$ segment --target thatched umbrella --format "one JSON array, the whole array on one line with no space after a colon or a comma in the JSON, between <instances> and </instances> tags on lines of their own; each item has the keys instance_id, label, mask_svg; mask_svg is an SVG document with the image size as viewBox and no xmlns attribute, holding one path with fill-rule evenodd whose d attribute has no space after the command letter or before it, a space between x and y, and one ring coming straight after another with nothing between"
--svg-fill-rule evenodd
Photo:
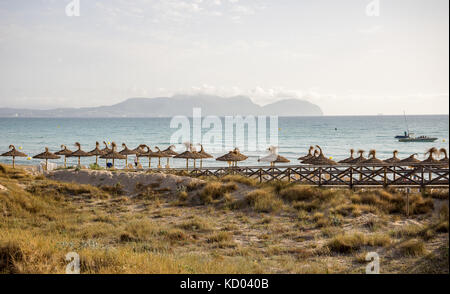
<instances>
[{"instance_id":1,"label":"thatched umbrella","mask_svg":"<svg viewBox=\"0 0 450 294\"><path fill-rule=\"evenodd\" d=\"M45 147L45 152L44 152L33 157L33 158L38 159L45 159L46 163L45 166L45 170L48 170L48 160L51 159L59 159L60 157L60 156L50 152L49 151L48 147Z\"/></svg>"},{"instance_id":2,"label":"thatched umbrella","mask_svg":"<svg viewBox=\"0 0 450 294\"><path fill-rule=\"evenodd\" d=\"M201 156L200 161L200 168L202 168L202 163L203 159L213 158L214 157L210 154L206 152L205 151L202 144L200 144L201 148L201 150L197 153Z\"/></svg>"},{"instance_id":3,"label":"thatched umbrella","mask_svg":"<svg viewBox=\"0 0 450 294\"><path fill-rule=\"evenodd\" d=\"M7 157L12 157L12 164L13 170L15 167L15 157L27 157L27 155L21 152L17 151L14 145L10 145L9 147L10 151L7 152L0 155L0 156Z\"/></svg>"},{"instance_id":4,"label":"thatched umbrella","mask_svg":"<svg viewBox=\"0 0 450 294\"><path fill-rule=\"evenodd\" d=\"M433 147L429 149L424 155L429 154L428 158L422 161L421 163L424 164L435 164L440 163L440 161L434 158L433 155L439 156L439 150L437 148Z\"/></svg>"},{"instance_id":5,"label":"thatched umbrella","mask_svg":"<svg viewBox=\"0 0 450 294\"><path fill-rule=\"evenodd\" d=\"M162 168L161 163L161 158L164 158L168 156L162 151L160 149L158 146L155 146L155 148L156 152L154 152L153 157L157 157L158 159L158 169L161 169Z\"/></svg>"},{"instance_id":6,"label":"thatched umbrella","mask_svg":"<svg viewBox=\"0 0 450 294\"><path fill-rule=\"evenodd\" d=\"M73 151L69 150L65 145L61 145L61 150L57 152L54 153L57 155L64 156L64 168L66 168L66 159L69 155L73 153Z\"/></svg>"},{"instance_id":7,"label":"thatched umbrella","mask_svg":"<svg viewBox=\"0 0 450 294\"><path fill-rule=\"evenodd\" d=\"M258 159L258 162L269 162L272 167L274 161L276 161L278 156L277 151L277 147L273 146L271 146L267 148L267 150L269 153L269 154L265 156Z\"/></svg>"},{"instance_id":8,"label":"thatched umbrella","mask_svg":"<svg viewBox=\"0 0 450 294\"><path fill-rule=\"evenodd\" d=\"M314 156L313 153L314 147L312 146L310 146L308 152L309 153L305 156L299 157L298 160L302 161L307 160L313 157Z\"/></svg>"},{"instance_id":9,"label":"thatched umbrella","mask_svg":"<svg viewBox=\"0 0 450 294\"><path fill-rule=\"evenodd\" d=\"M447 150L444 148L442 148L438 151L442 154L444 154L444 158L439 161L442 163L448 165L449 163L449 159L447 154Z\"/></svg>"},{"instance_id":10,"label":"thatched umbrella","mask_svg":"<svg viewBox=\"0 0 450 294\"><path fill-rule=\"evenodd\" d=\"M353 148L351 149L350 150L350 157L347 158L338 162L338 163L342 163L343 164L348 163L354 160L355 159L353 155L354 155L355 151Z\"/></svg>"},{"instance_id":11,"label":"thatched umbrella","mask_svg":"<svg viewBox=\"0 0 450 294\"><path fill-rule=\"evenodd\" d=\"M112 142L112 146L111 151L104 155L100 156L100 158L105 159L112 159L112 164L114 169L115 163L115 159L124 160L126 160L127 157L124 155L120 154L120 153L115 151L115 150L117 146L115 142Z\"/></svg>"},{"instance_id":12,"label":"thatched umbrella","mask_svg":"<svg viewBox=\"0 0 450 294\"><path fill-rule=\"evenodd\" d=\"M319 150L319 155L313 159L311 164L316 165L336 165L338 164L334 161L330 159L325 157L323 154L323 152L320 146L316 145L316 146Z\"/></svg>"},{"instance_id":13,"label":"thatched umbrella","mask_svg":"<svg viewBox=\"0 0 450 294\"><path fill-rule=\"evenodd\" d=\"M185 143L186 149L186 151L182 153L175 156L173 157L176 158L181 158L186 159L186 170L188 170L188 163L189 159L198 159L200 158L198 152L195 152L195 153L191 151L192 149L192 144L188 143Z\"/></svg>"},{"instance_id":14,"label":"thatched umbrella","mask_svg":"<svg viewBox=\"0 0 450 294\"><path fill-rule=\"evenodd\" d=\"M240 153L239 149L237 148L234 149L234 150L216 159L218 161L226 161L230 163L231 162L233 167L234 166L237 167L237 162L246 160L248 157Z\"/></svg>"},{"instance_id":15,"label":"thatched umbrella","mask_svg":"<svg viewBox=\"0 0 450 294\"><path fill-rule=\"evenodd\" d=\"M290 160L280 155L278 155L275 161L272 162L273 166L274 165L277 163L289 163L290 161Z\"/></svg>"},{"instance_id":16,"label":"thatched umbrella","mask_svg":"<svg viewBox=\"0 0 450 294\"><path fill-rule=\"evenodd\" d=\"M397 157L398 151L399 150L394 150L393 153L393 157L392 157L388 159L384 160L384 162L392 164L393 163L399 163L401 160Z\"/></svg>"},{"instance_id":17,"label":"thatched umbrella","mask_svg":"<svg viewBox=\"0 0 450 294\"><path fill-rule=\"evenodd\" d=\"M167 157L167 161L166 168L170 168L169 162L170 158L178 155L178 153L174 151L175 147L176 146L172 145L170 146L166 149L162 151Z\"/></svg>"},{"instance_id":18,"label":"thatched umbrella","mask_svg":"<svg viewBox=\"0 0 450 294\"><path fill-rule=\"evenodd\" d=\"M149 161L149 168L151 168L151 158L154 157L154 153L150 148L150 147L144 144L143 143L143 147L147 149L147 150L142 153L138 154L138 158L143 157L147 157Z\"/></svg>"},{"instance_id":19,"label":"thatched umbrella","mask_svg":"<svg viewBox=\"0 0 450 294\"><path fill-rule=\"evenodd\" d=\"M122 143L123 150L122 150L119 152L120 154L125 156L125 161L126 159L125 166L129 165L128 164L128 155L140 155L134 150L130 150L125 143Z\"/></svg>"},{"instance_id":20,"label":"thatched umbrella","mask_svg":"<svg viewBox=\"0 0 450 294\"><path fill-rule=\"evenodd\" d=\"M376 150L372 149L374 150L370 150L369 155L370 158L358 164L362 165L385 165L387 164L383 161L377 158L376 157Z\"/></svg>"},{"instance_id":21,"label":"thatched umbrella","mask_svg":"<svg viewBox=\"0 0 450 294\"><path fill-rule=\"evenodd\" d=\"M137 152L135 153L137 158L138 164L139 162L140 155L139 157L139 155L144 153L147 152L143 149L148 145L143 144L139 144L141 145L137 146L135 149L131 150Z\"/></svg>"},{"instance_id":22,"label":"thatched umbrella","mask_svg":"<svg viewBox=\"0 0 450 294\"><path fill-rule=\"evenodd\" d=\"M346 163L351 164L353 165L358 164L367 160L368 159L364 157L364 152L366 151L362 150L358 150L358 154L360 154L360 156Z\"/></svg>"},{"instance_id":23,"label":"thatched umbrella","mask_svg":"<svg viewBox=\"0 0 450 294\"><path fill-rule=\"evenodd\" d=\"M401 164L406 164L415 165L420 163L422 162L414 157L418 155L416 152L415 154L413 154L407 158L404 159L399 162Z\"/></svg>"},{"instance_id":24,"label":"thatched umbrella","mask_svg":"<svg viewBox=\"0 0 450 294\"><path fill-rule=\"evenodd\" d=\"M83 157L88 157L92 156L88 153L82 150L81 151L81 146L79 142L77 142L76 141L75 146L79 149L71 153L68 157L77 157L78 159L78 166L82 165L81 164L80 162L81 162L80 158Z\"/></svg>"},{"instance_id":25,"label":"thatched umbrella","mask_svg":"<svg viewBox=\"0 0 450 294\"><path fill-rule=\"evenodd\" d=\"M100 146L99 142L96 142L96 147L92 151L88 152L91 156L95 156L96 158L96 163L94 164L98 165L98 156L104 155L105 153L99 148Z\"/></svg>"},{"instance_id":26,"label":"thatched umbrella","mask_svg":"<svg viewBox=\"0 0 450 294\"><path fill-rule=\"evenodd\" d=\"M313 155L308 159L306 159L300 162L303 164L312 164L314 162L315 158L317 158L318 157L320 153L319 150L315 149Z\"/></svg>"},{"instance_id":27,"label":"thatched umbrella","mask_svg":"<svg viewBox=\"0 0 450 294\"><path fill-rule=\"evenodd\" d=\"M102 149L101 150L103 154L104 155L110 152L111 150L111 148L109 148L107 143L104 141L103 140L103 144L106 146ZM106 160L106 164L108 161L109 160Z\"/></svg>"}]
</instances>

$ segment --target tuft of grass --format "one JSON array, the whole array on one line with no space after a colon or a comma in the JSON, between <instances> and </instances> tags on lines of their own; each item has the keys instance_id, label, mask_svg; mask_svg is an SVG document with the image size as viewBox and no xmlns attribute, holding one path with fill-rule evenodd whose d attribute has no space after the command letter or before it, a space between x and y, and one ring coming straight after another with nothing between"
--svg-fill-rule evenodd
<instances>
[{"instance_id":1,"label":"tuft of grass","mask_svg":"<svg viewBox=\"0 0 450 294\"><path fill-rule=\"evenodd\" d=\"M271 192L267 190L263 189L260 189L248 192L244 199L245 203L251 207L256 211L261 212L274 212L279 210L282 208L283 204L282 200L281 200Z\"/></svg>"},{"instance_id":2,"label":"tuft of grass","mask_svg":"<svg viewBox=\"0 0 450 294\"><path fill-rule=\"evenodd\" d=\"M218 200L223 199L226 194L226 193L234 191L238 188L236 183L233 183L223 184L219 182L211 182L206 184L199 194L201 202L207 204L213 202L214 200Z\"/></svg>"},{"instance_id":3,"label":"tuft of grass","mask_svg":"<svg viewBox=\"0 0 450 294\"><path fill-rule=\"evenodd\" d=\"M402 243L398 246L399 251L402 256L409 257L422 256L426 254L425 246L422 240L416 239L411 239Z\"/></svg>"},{"instance_id":4,"label":"tuft of grass","mask_svg":"<svg viewBox=\"0 0 450 294\"><path fill-rule=\"evenodd\" d=\"M231 182L238 183L242 184L247 186L254 187L258 185L258 181L255 179L239 175L228 175L222 178L221 177L221 181L227 183Z\"/></svg>"},{"instance_id":5,"label":"tuft of grass","mask_svg":"<svg viewBox=\"0 0 450 294\"><path fill-rule=\"evenodd\" d=\"M23 261L23 253L19 245L15 243L8 242L4 244L0 243L0 273L7 274L14 274L19 272L16 263Z\"/></svg>"},{"instance_id":6,"label":"tuft of grass","mask_svg":"<svg viewBox=\"0 0 450 294\"><path fill-rule=\"evenodd\" d=\"M202 218L198 217L194 217L194 218L179 225L179 227L185 230L200 232L206 232L212 230L210 223L206 220Z\"/></svg>"},{"instance_id":7,"label":"tuft of grass","mask_svg":"<svg viewBox=\"0 0 450 294\"><path fill-rule=\"evenodd\" d=\"M219 232L211 235L207 238L207 242L210 243L214 243L227 242L232 240L232 234L229 232Z\"/></svg>"},{"instance_id":8,"label":"tuft of grass","mask_svg":"<svg viewBox=\"0 0 450 294\"><path fill-rule=\"evenodd\" d=\"M332 251L338 253L349 253L360 250L364 246L370 246L383 247L391 244L391 240L388 235L384 234L379 234L365 235L356 231L355 233L345 233L334 236L327 244L327 247Z\"/></svg>"}]
</instances>

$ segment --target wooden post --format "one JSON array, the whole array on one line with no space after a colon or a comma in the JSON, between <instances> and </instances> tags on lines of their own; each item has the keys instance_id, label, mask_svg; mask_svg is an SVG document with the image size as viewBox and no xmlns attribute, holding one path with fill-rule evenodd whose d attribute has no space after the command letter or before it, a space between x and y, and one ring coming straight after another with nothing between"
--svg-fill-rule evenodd
<instances>
[{"instance_id":1,"label":"wooden post","mask_svg":"<svg viewBox=\"0 0 450 294\"><path fill-rule=\"evenodd\" d=\"M288 177L288 181L290 184L291 180L291 171L289 167L287 171Z\"/></svg>"},{"instance_id":2,"label":"wooden post","mask_svg":"<svg viewBox=\"0 0 450 294\"><path fill-rule=\"evenodd\" d=\"M64 155L64 168L66 168L66 157L68 156Z\"/></svg>"},{"instance_id":3,"label":"wooden post","mask_svg":"<svg viewBox=\"0 0 450 294\"><path fill-rule=\"evenodd\" d=\"M353 168L354 167L350 166L350 188L353 189Z\"/></svg>"},{"instance_id":4,"label":"wooden post","mask_svg":"<svg viewBox=\"0 0 450 294\"><path fill-rule=\"evenodd\" d=\"M406 204L406 214L409 218L410 211L409 204L409 198L410 190L409 186L406 190L407 193L406 198L407 199Z\"/></svg>"},{"instance_id":5,"label":"wooden post","mask_svg":"<svg viewBox=\"0 0 450 294\"><path fill-rule=\"evenodd\" d=\"M385 189L387 186L387 167L384 167L384 180L383 178L384 184Z\"/></svg>"},{"instance_id":6,"label":"wooden post","mask_svg":"<svg viewBox=\"0 0 450 294\"><path fill-rule=\"evenodd\" d=\"M12 159L12 166L14 170L15 168L15 156L13 156Z\"/></svg>"},{"instance_id":7,"label":"wooden post","mask_svg":"<svg viewBox=\"0 0 450 294\"><path fill-rule=\"evenodd\" d=\"M80 158L82 157L78 157L78 166L81 166L81 163Z\"/></svg>"},{"instance_id":8,"label":"wooden post","mask_svg":"<svg viewBox=\"0 0 450 294\"><path fill-rule=\"evenodd\" d=\"M259 172L259 182L262 183L262 170L260 167Z\"/></svg>"},{"instance_id":9,"label":"wooden post","mask_svg":"<svg viewBox=\"0 0 450 294\"><path fill-rule=\"evenodd\" d=\"M322 184L322 169L323 168L319 167L319 184L318 182L319 188Z\"/></svg>"}]
</instances>

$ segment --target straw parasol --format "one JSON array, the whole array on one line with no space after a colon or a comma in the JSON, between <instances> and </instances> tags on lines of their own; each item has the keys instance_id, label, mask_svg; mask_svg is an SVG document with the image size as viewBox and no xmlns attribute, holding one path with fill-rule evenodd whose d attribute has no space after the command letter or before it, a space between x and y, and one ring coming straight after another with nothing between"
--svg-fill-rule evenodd
<instances>
[{"instance_id":1,"label":"straw parasol","mask_svg":"<svg viewBox=\"0 0 450 294\"><path fill-rule=\"evenodd\" d=\"M305 156L299 157L298 160L302 161L307 160L313 157L313 153L314 147L312 146L310 146L308 152L309 153Z\"/></svg>"},{"instance_id":2,"label":"straw parasol","mask_svg":"<svg viewBox=\"0 0 450 294\"><path fill-rule=\"evenodd\" d=\"M419 154L415 153L413 154L407 158L400 161L399 163L402 164L409 164L413 165L421 163L422 162L414 157L418 155Z\"/></svg>"},{"instance_id":3,"label":"straw parasol","mask_svg":"<svg viewBox=\"0 0 450 294\"><path fill-rule=\"evenodd\" d=\"M449 163L449 159L447 154L447 150L444 148L442 148L438 151L442 154L444 154L444 158L440 160L440 162L445 164L448 165Z\"/></svg>"},{"instance_id":4,"label":"straw parasol","mask_svg":"<svg viewBox=\"0 0 450 294\"><path fill-rule=\"evenodd\" d=\"M312 164L317 157L318 157L320 153L319 150L314 150L314 154L308 159L304 159L306 160L301 161L301 163L306 164Z\"/></svg>"},{"instance_id":5,"label":"straw parasol","mask_svg":"<svg viewBox=\"0 0 450 294\"><path fill-rule=\"evenodd\" d=\"M137 154L138 158L141 157L147 157L149 160L149 168L151 168L151 158L154 157L154 153L150 148L150 147L144 144L142 146L147 149L147 150L142 153Z\"/></svg>"},{"instance_id":6,"label":"straw parasol","mask_svg":"<svg viewBox=\"0 0 450 294\"><path fill-rule=\"evenodd\" d=\"M167 153L166 155L163 151L162 152L158 146L155 146L155 148L156 152L153 153L153 157L157 157L158 159L158 169L162 168L160 159L163 158L167 157Z\"/></svg>"},{"instance_id":7,"label":"straw parasol","mask_svg":"<svg viewBox=\"0 0 450 294\"><path fill-rule=\"evenodd\" d=\"M175 156L179 154L178 153L174 151L175 147L174 145L170 145L168 148L162 151L167 157L167 161L166 168L170 168L169 162L170 158Z\"/></svg>"},{"instance_id":8,"label":"straw parasol","mask_svg":"<svg viewBox=\"0 0 450 294\"><path fill-rule=\"evenodd\" d=\"M263 157L258 159L258 162L269 162L272 167L273 163L274 162L276 161L278 156L277 151L277 147L273 146L271 146L267 148L267 150L269 153L269 154Z\"/></svg>"},{"instance_id":9,"label":"straw parasol","mask_svg":"<svg viewBox=\"0 0 450 294\"><path fill-rule=\"evenodd\" d=\"M398 151L399 150L394 150L393 153L393 157L388 159L384 160L384 162L389 163L399 163L401 160L397 157Z\"/></svg>"},{"instance_id":10,"label":"straw parasol","mask_svg":"<svg viewBox=\"0 0 450 294\"><path fill-rule=\"evenodd\" d=\"M362 150L358 150L358 153L360 156L346 163L350 164L355 165L353 164L358 164L367 160L368 159L364 157L364 152L366 151Z\"/></svg>"},{"instance_id":11,"label":"straw parasol","mask_svg":"<svg viewBox=\"0 0 450 294\"><path fill-rule=\"evenodd\" d=\"M316 146L319 150L319 155L313 159L312 164L315 165L336 165L338 164L334 161L330 159L325 157L323 154L323 152L320 146L316 145Z\"/></svg>"},{"instance_id":12,"label":"straw parasol","mask_svg":"<svg viewBox=\"0 0 450 294\"><path fill-rule=\"evenodd\" d=\"M138 152L134 150L130 150L125 143L122 143L123 150L122 150L119 152L120 154L125 156L125 161L126 159L125 166L129 165L128 164L128 155L139 155L139 153Z\"/></svg>"},{"instance_id":13,"label":"straw parasol","mask_svg":"<svg viewBox=\"0 0 450 294\"><path fill-rule=\"evenodd\" d=\"M234 150L216 159L218 161L226 161L233 164L233 166L237 167L237 162L247 160L245 159L249 158L241 153L240 152L238 148L235 148Z\"/></svg>"},{"instance_id":14,"label":"straw parasol","mask_svg":"<svg viewBox=\"0 0 450 294\"><path fill-rule=\"evenodd\" d=\"M280 155L279 154L274 162L273 160L273 165L275 165L277 163L289 163L290 161L290 160Z\"/></svg>"},{"instance_id":15,"label":"straw parasol","mask_svg":"<svg viewBox=\"0 0 450 294\"><path fill-rule=\"evenodd\" d=\"M135 148L136 149L131 150L137 152L135 153L137 158L138 163L139 161L140 156L139 155L144 153L147 152L143 149L147 147L146 146L145 144L140 144L140 145Z\"/></svg>"},{"instance_id":16,"label":"straw parasol","mask_svg":"<svg viewBox=\"0 0 450 294\"><path fill-rule=\"evenodd\" d=\"M202 168L202 163L203 159L213 158L214 157L210 154L206 152L205 151L202 144L199 144L201 148L201 150L197 153L201 156L200 161L200 168Z\"/></svg>"},{"instance_id":17,"label":"straw parasol","mask_svg":"<svg viewBox=\"0 0 450 294\"><path fill-rule=\"evenodd\" d=\"M66 168L66 159L69 155L73 153L73 151L69 150L65 145L61 145L61 150L57 152L54 153L57 155L64 156L64 168Z\"/></svg>"},{"instance_id":18,"label":"straw parasol","mask_svg":"<svg viewBox=\"0 0 450 294\"><path fill-rule=\"evenodd\" d=\"M32 158L39 159L45 159L46 163L45 166L45 170L47 170L48 166L48 160L51 159L59 159L60 157L60 156L50 152L49 151L48 147L45 147L45 151L44 152L37 155Z\"/></svg>"},{"instance_id":19,"label":"straw parasol","mask_svg":"<svg viewBox=\"0 0 450 294\"><path fill-rule=\"evenodd\" d=\"M15 167L15 157L27 157L27 155L21 152L17 151L14 145L10 145L9 147L10 151L7 152L0 155L0 156L7 157L12 157L12 164L13 170Z\"/></svg>"},{"instance_id":20,"label":"straw parasol","mask_svg":"<svg viewBox=\"0 0 450 294\"><path fill-rule=\"evenodd\" d=\"M182 153L175 156L173 157L176 158L181 158L186 159L186 170L188 170L188 163L189 159L200 159L200 155L196 151L195 153L191 151L192 149L192 144L188 143L184 143L185 147L186 147L186 151ZM195 166L194 167L195 169Z\"/></svg>"},{"instance_id":21,"label":"straw parasol","mask_svg":"<svg viewBox=\"0 0 450 294\"><path fill-rule=\"evenodd\" d=\"M96 147L92 151L88 152L91 156L95 156L96 158L96 165L98 165L98 156L104 155L105 154L104 151L103 151L99 149L100 145L99 142L96 142Z\"/></svg>"},{"instance_id":22,"label":"straw parasol","mask_svg":"<svg viewBox=\"0 0 450 294\"><path fill-rule=\"evenodd\" d=\"M353 148L351 149L350 150L350 157L347 158L338 162L338 163L342 163L343 164L348 163L354 160L355 159L353 155L354 155L355 151Z\"/></svg>"},{"instance_id":23,"label":"straw parasol","mask_svg":"<svg viewBox=\"0 0 450 294\"><path fill-rule=\"evenodd\" d=\"M76 141L75 146L79 149L71 153L68 157L78 157L78 166L80 166L80 158L83 157L87 157L91 156L90 154L82 150L81 149L81 145L78 141L77 143Z\"/></svg>"},{"instance_id":24,"label":"straw parasol","mask_svg":"<svg viewBox=\"0 0 450 294\"><path fill-rule=\"evenodd\" d=\"M115 151L115 150L117 146L115 142L112 142L112 146L111 151L104 155L100 156L100 158L105 159L112 159L112 164L114 169L115 162L115 159L123 160L127 158L125 155L120 154L120 153Z\"/></svg>"},{"instance_id":25,"label":"straw parasol","mask_svg":"<svg viewBox=\"0 0 450 294\"><path fill-rule=\"evenodd\" d=\"M422 161L421 163L424 164L433 164L440 163L440 161L434 158L433 155L439 156L439 150L437 148L433 147L429 149L424 155L429 154L428 158Z\"/></svg>"},{"instance_id":26,"label":"straw parasol","mask_svg":"<svg viewBox=\"0 0 450 294\"><path fill-rule=\"evenodd\" d=\"M366 160L358 164L365 165L385 165L387 164L383 161L377 158L376 157L376 150L372 149L369 153L369 158L370 156L372 157Z\"/></svg>"},{"instance_id":27,"label":"straw parasol","mask_svg":"<svg viewBox=\"0 0 450 294\"><path fill-rule=\"evenodd\" d=\"M105 146L106 147L100 150L104 153L102 154L106 154L110 152L111 150L108 146L108 145L104 140L103 143Z\"/></svg>"}]
</instances>

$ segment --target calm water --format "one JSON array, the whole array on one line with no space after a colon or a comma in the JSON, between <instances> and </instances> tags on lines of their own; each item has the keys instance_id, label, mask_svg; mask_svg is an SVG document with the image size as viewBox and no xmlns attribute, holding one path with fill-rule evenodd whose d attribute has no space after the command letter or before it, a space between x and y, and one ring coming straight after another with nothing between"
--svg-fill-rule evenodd
<instances>
[{"instance_id":1,"label":"calm water","mask_svg":"<svg viewBox=\"0 0 450 294\"><path fill-rule=\"evenodd\" d=\"M439 148L443 147L448 149L449 135L449 115L443 116L408 116L409 129L417 135L426 135L439 138L435 143L401 143L394 139L395 135L403 134L406 127L403 116L329 117L313 117L279 118L278 124L279 130L278 144L280 148L280 154L290 159L292 164L297 164L296 158L306 154L308 146L316 144L322 146L326 155L338 160L348 157L349 148L369 150L376 149L378 158L384 158L391 157L391 152L395 149L400 150L400 158L416 152L420 154L419 158L423 160L426 149L434 146ZM88 151L93 150L96 141L116 142L121 150L120 143L125 142L131 150L143 142L151 147L158 146L165 149L170 143L170 139L176 129L170 129L170 118L162 118L132 119L128 118L116 119L105 118L99 119L21 118L0 118L0 152L6 152L9 145L14 144L17 148L22 147L21 151L32 156L43 151L44 147L48 146L52 152L58 151L61 144L67 145L69 149L75 150L73 144L77 141L81 143L83 150ZM265 155L264 151L246 151L245 147L240 150L251 158L241 164L248 165L258 165L258 156ZM216 157L224 153L221 149L223 144L206 144L205 149ZM218 162L213 159L204 161L204 166L223 166L227 164ZM17 164L37 164L38 160L30 160L19 158ZM184 167L185 160L172 160L172 167ZM81 163L87 165L93 162L94 158L84 158ZM11 163L9 158L0 157L0 162ZM175 150L184 152L184 148L180 143ZM68 163L76 163L76 159L68 159ZM231 136L227 136L225 141L230 143ZM143 165L147 164L147 159L142 159ZM209 129L204 129L202 133L206 133ZM56 160L57 164L63 160ZM105 162L100 160L101 165Z\"/></svg>"}]
</instances>

